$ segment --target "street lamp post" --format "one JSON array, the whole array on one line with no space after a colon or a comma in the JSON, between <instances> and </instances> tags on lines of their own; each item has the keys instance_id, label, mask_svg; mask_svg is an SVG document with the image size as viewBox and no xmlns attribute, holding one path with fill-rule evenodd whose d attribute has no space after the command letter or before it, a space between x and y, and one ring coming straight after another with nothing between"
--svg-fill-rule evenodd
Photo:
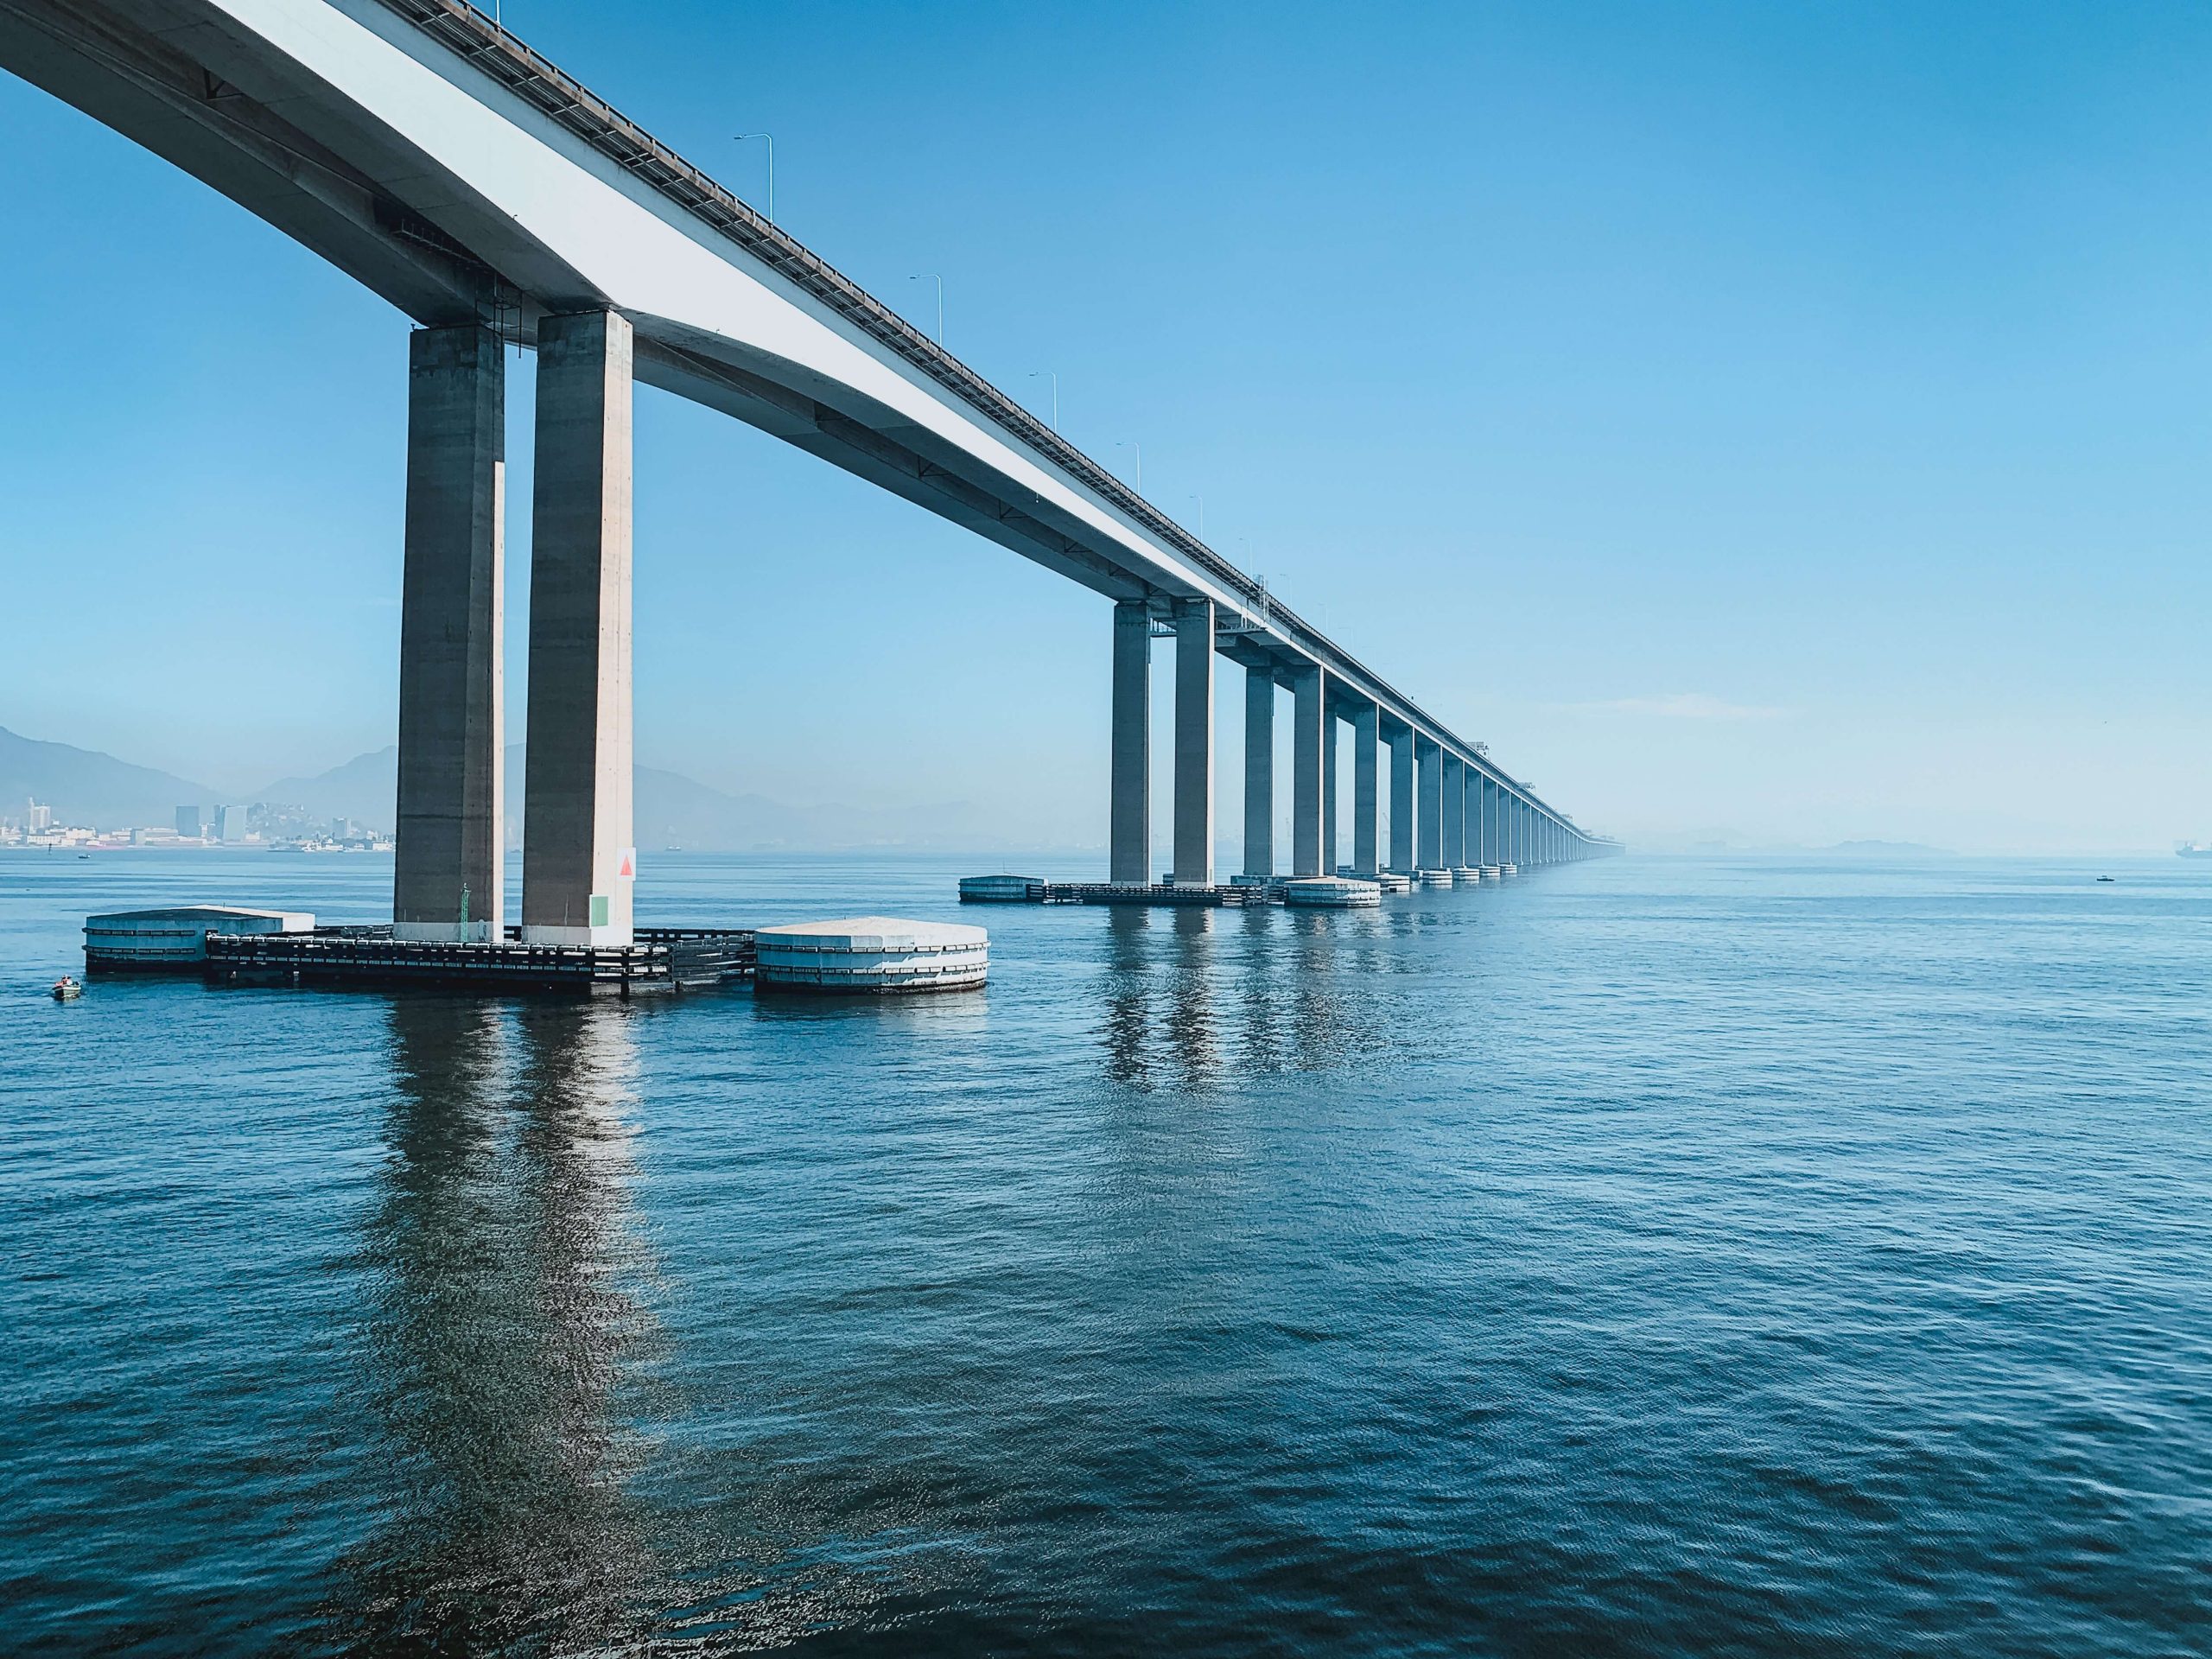
<instances>
[{"instance_id":1,"label":"street lamp post","mask_svg":"<svg viewBox=\"0 0 2212 1659\"><path fill-rule=\"evenodd\" d=\"M1141 446L1137 441L1117 441L1116 447L1127 447L1132 449L1135 461L1133 486L1138 493L1141 493Z\"/></svg>"},{"instance_id":2,"label":"street lamp post","mask_svg":"<svg viewBox=\"0 0 2212 1659\"><path fill-rule=\"evenodd\" d=\"M734 142L744 142L754 139L765 141L766 147L766 219L772 224L775 219L774 196L774 153L772 135L766 132L756 132L734 136Z\"/></svg>"},{"instance_id":3,"label":"street lamp post","mask_svg":"<svg viewBox=\"0 0 2212 1659\"><path fill-rule=\"evenodd\" d=\"M933 280L937 285L937 321L936 342L941 350L943 344L944 301L943 277L936 273L920 273L910 276L909 280Z\"/></svg>"}]
</instances>

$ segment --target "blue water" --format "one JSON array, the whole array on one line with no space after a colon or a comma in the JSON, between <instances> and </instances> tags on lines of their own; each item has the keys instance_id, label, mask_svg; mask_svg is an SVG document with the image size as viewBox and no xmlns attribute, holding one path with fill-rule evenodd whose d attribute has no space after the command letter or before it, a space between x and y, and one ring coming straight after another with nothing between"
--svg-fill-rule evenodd
<instances>
[{"instance_id":1,"label":"blue water","mask_svg":"<svg viewBox=\"0 0 2212 1659\"><path fill-rule=\"evenodd\" d=\"M894 1006L709 996L598 1006L99 981L77 1004L44 998L86 911L181 898L280 902L368 920L388 901L389 862L365 858L0 855L1 1644L17 1652L810 1650L834 1654L2203 1654L2212 1641L2212 891L2201 866L2009 862L1606 861L1341 914L991 908L995 976L986 994ZM962 861L785 862L668 855L646 874L645 920L766 922L870 911L942 918Z\"/></svg>"}]
</instances>

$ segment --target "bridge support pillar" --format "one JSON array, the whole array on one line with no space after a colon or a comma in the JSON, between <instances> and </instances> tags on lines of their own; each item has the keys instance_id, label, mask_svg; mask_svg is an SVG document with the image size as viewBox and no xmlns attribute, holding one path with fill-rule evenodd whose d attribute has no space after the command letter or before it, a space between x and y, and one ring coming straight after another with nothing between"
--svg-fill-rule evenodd
<instances>
[{"instance_id":1,"label":"bridge support pillar","mask_svg":"<svg viewBox=\"0 0 2212 1659\"><path fill-rule=\"evenodd\" d=\"M523 938L531 943L614 946L632 943L632 343L630 322L612 311L543 319L538 338L525 784Z\"/></svg>"},{"instance_id":2,"label":"bridge support pillar","mask_svg":"<svg viewBox=\"0 0 2212 1659\"><path fill-rule=\"evenodd\" d=\"M1243 874L1264 878L1274 874L1274 801L1275 683L1272 666L1251 665L1246 671L1246 708L1244 751L1244 846Z\"/></svg>"},{"instance_id":3,"label":"bridge support pillar","mask_svg":"<svg viewBox=\"0 0 2212 1659\"><path fill-rule=\"evenodd\" d=\"M469 326L417 330L410 336L393 914L395 938L430 943L496 940L504 918L502 582L504 562L505 389L503 346L493 330Z\"/></svg>"},{"instance_id":4,"label":"bridge support pillar","mask_svg":"<svg viewBox=\"0 0 2212 1659\"><path fill-rule=\"evenodd\" d=\"M1441 751L1430 739L1416 737L1419 783L1419 799L1417 808L1419 868L1425 870L1441 868Z\"/></svg>"},{"instance_id":5,"label":"bridge support pillar","mask_svg":"<svg viewBox=\"0 0 2212 1659\"><path fill-rule=\"evenodd\" d=\"M1465 863L1465 828L1464 810L1465 768L1463 760L1457 754L1446 753L1440 760L1440 863L1443 868L1458 868Z\"/></svg>"},{"instance_id":6,"label":"bridge support pillar","mask_svg":"<svg viewBox=\"0 0 2212 1659\"><path fill-rule=\"evenodd\" d=\"M1127 601L1116 604L1113 626L1109 806L1109 881L1122 885L1151 884L1151 759L1150 616L1144 601Z\"/></svg>"},{"instance_id":7,"label":"bridge support pillar","mask_svg":"<svg viewBox=\"0 0 2212 1659\"><path fill-rule=\"evenodd\" d=\"M1504 861L1500 821L1500 790L1496 778L1486 776L1483 781L1483 809L1484 860L1485 864L1502 864Z\"/></svg>"},{"instance_id":8,"label":"bridge support pillar","mask_svg":"<svg viewBox=\"0 0 2212 1659\"><path fill-rule=\"evenodd\" d=\"M1214 886L1213 746L1215 611L1210 599L1179 601L1176 611L1176 677L1173 793L1175 880L1178 887Z\"/></svg>"},{"instance_id":9,"label":"bridge support pillar","mask_svg":"<svg viewBox=\"0 0 2212 1659\"><path fill-rule=\"evenodd\" d=\"M1338 779L1339 767L1338 721L1327 709L1325 697L1322 725L1322 789L1319 857L1321 874L1333 876L1339 864L1340 818Z\"/></svg>"},{"instance_id":10,"label":"bridge support pillar","mask_svg":"<svg viewBox=\"0 0 2212 1659\"><path fill-rule=\"evenodd\" d=\"M1390 868L1396 873L1410 874L1415 871L1415 737L1410 728L1398 728L1389 738L1391 752Z\"/></svg>"},{"instance_id":11,"label":"bridge support pillar","mask_svg":"<svg viewBox=\"0 0 2212 1659\"><path fill-rule=\"evenodd\" d=\"M1321 875L1322 842L1323 748L1327 723L1325 709L1325 671L1317 666L1300 671L1294 682L1293 732L1293 875L1302 877Z\"/></svg>"},{"instance_id":12,"label":"bridge support pillar","mask_svg":"<svg viewBox=\"0 0 2212 1659\"><path fill-rule=\"evenodd\" d=\"M1378 820L1378 744L1379 709L1371 703L1360 707L1353 715L1354 814L1351 865L1357 874L1371 877L1379 873Z\"/></svg>"}]
</instances>

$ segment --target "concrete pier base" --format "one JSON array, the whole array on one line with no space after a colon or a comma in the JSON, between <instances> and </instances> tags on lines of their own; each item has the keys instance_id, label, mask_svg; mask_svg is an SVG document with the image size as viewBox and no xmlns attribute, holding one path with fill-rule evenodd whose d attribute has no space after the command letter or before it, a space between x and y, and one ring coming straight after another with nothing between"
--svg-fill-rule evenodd
<instances>
[{"instance_id":1,"label":"concrete pier base","mask_svg":"<svg viewBox=\"0 0 2212 1659\"><path fill-rule=\"evenodd\" d=\"M756 989L874 995L938 992L980 988L986 982L988 965L988 935L982 927L864 917L760 928L755 932Z\"/></svg>"}]
</instances>

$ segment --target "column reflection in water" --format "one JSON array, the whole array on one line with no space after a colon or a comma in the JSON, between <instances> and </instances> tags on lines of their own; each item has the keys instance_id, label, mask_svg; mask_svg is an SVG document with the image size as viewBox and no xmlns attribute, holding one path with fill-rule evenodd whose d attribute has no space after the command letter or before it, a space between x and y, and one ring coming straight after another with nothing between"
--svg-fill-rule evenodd
<instances>
[{"instance_id":1,"label":"column reflection in water","mask_svg":"<svg viewBox=\"0 0 2212 1659\"><path fill-rule=\"evenodd\" d=\"M1332 1069L1389 1050L1393 1039L1395 955L1382 945L1404 921L1390 911L1306 911L1255 907L1247 910L1116 908L1106 914L1106 971L1101 1029L1109 1079L1145 1088L1232 1084L1242 1076Z\"/></svg>"},{"instance_id":2,"label":"column reflection in water","mask_svg":"<svg viewBox=\"0 0 2212 1659\"><path fill-rule=\"evenodd\" d=\"M389 1484L385 1525L340 1560L327 1618L340 1644L461 1651L527 1640L561 1649L634 1637L655 1600L645 1521L623 1494L641 1449L626 1424L639 1411L639 1370L658 1343L658 1325L641 1294L652 1269L632 1215L636 1062L629 1009L605 1003L506 1007L428 998L394 1000L389 1014L394 1097L382 1199L369 1216L362 1250L373 1282L361 1390L389 1445L378 1477Z\"/></svg>"},{"instance_id":3,"label":"column reflection in water","mask_svg":"<svg viewBox=\"0 0 2212 1659\"><path fill-rule=\"evenodd\" d=\"M1287 976L1294 969L1281 928L1281 914L1271 907L1255 907L1236 912L1243 950L1233 969L1239 1015L1236 1027L1243 1069L1255 1074L1276 1073L1288 1066L1285 1025Z\"/></svg>"},{"instance_id":4,"label":"column reflection in water","mask_svg":"<svg viewBox=\"0 0 2212 1659\"><path fill-rule=\"evenodd\" d=\"M1148 912L1137 906L1113 906L1105 912L1107 976L1102 1032L1107 1052L1107 1072L1113 1081L1145 1086L1153 1082L1149 1011Z\"/></svg>"},{"instance_id":5,"label":"column reflection in water","mask_svg":"<svg viewBox=\"0 0 2212 1659\"><path fill-rule=\"evenodd\" d=\"M1194 1087L1214 1079L1221 1069L1222 1058L1217 1028L1215 975L1217 941L1213 929L1217 912L1211 908L1190 907L1169 911L1171 926L1167 932L1173 949L1163 988L1166 999L1166 1027L1181 1083Z\"/></svg>"},{"instance_id":6,"label":"column reflection in water","mask_svg":"<svg viewBox=\"0 0 2212 1659\"><path fill-rule=\"evenodd\" d=\"M1342 1064L1351 1054L1365 1049L1375 1022L1371 1009L1364 1006L1372 987L1363 994L1348 972L1346 945L1351 938L1373 939L1380 912L1286 910L1281 917L1287 937L1280 944L1293 966L1284 1000L1289 1046L1287 1065L1300 1071L1322 1071Z\"/></svg>"},{"instance_id":7,"label":"column reflection in water","mask_svg":"<svg viewBox=\"0 0 2212 1659\"><path fill-rule=\"evenodd\" d=\"M1107 976L1102 1028L1109 1079L1147 1088L1171 1084L1193 1088L1217 1079L1224 1064L1217 1008L1221 940L1217 930L1224 912L1192 906L1153 912L1135 907L1116 907L1107 914Z\"/></svg>"}]
</instances>

